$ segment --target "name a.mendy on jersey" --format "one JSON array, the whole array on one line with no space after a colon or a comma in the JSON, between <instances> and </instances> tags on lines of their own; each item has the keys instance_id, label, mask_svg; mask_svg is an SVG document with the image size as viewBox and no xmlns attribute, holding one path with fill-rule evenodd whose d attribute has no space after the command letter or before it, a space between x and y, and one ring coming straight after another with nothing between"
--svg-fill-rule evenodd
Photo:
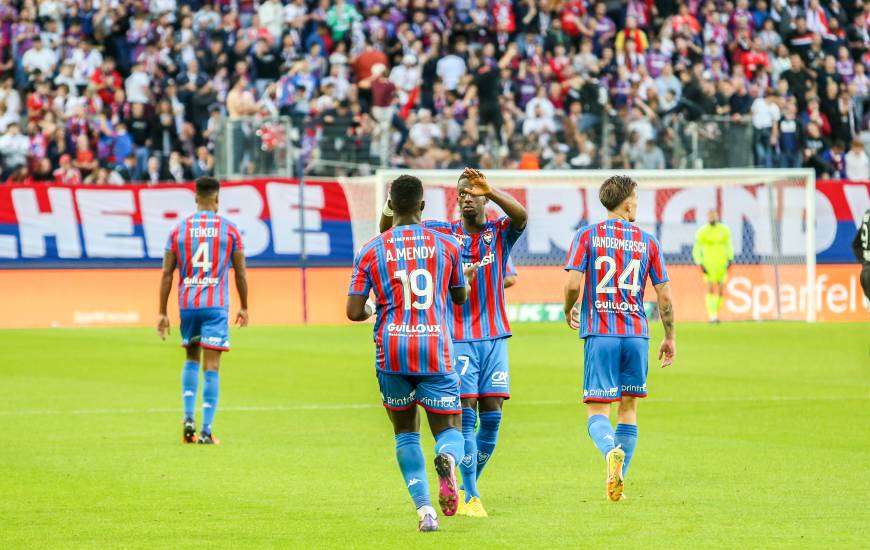
<instances>
[{"instance_id":1,"label":"name a.mendy on jersey","mask_svg":"<svg viewBox=\"0 0 870 550\"><path fill-rule=\"evenodd\" d=\"M418 259L425 259L434 258L436 254L436 246L423 246L421 247L414 247L395 249L395 256L392 250L388 249L386 251L386 261L391 262L401 260L408 261Z\"/></svg>"}]
</instances>

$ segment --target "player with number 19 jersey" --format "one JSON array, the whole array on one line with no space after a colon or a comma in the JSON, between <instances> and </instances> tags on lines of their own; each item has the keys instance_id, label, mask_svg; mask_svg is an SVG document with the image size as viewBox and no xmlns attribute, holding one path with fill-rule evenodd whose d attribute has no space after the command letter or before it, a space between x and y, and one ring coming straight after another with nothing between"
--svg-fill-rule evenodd
<instances>
[{"instance_id":1,"label":"player with number 19 jersey","mask_svg":"<svg viewBox=\"0 0 870 550\"><path fill-rule=\"evenodd\" d=\"M450 332L450 289L465 287L466 283L462 268L458 243L454 238L418 225L402 225L386 231L365 245L356 258L349 291L350 295L367 295L374 289L377 315L373 333L376 350L376 363L384 406L396 410L406 410L418 403L429 411L455 414L461 411L458 396L459 380L454 368L454 350ZM411 377L430 377L432 381L407 380Z\"/></svg>"},{"instance_id":2,"label":"player with number 19 jersey","mask_svg":"<svg viewBox=\"0 0 870 550\"><path fill-rule=\"evenodd\" d=\"M231 221L212 211L200 211L184 219L171 230L165 251L174 253L178 262L179 277L178 296L181 319L181 327L183 346L199 343L202 347L226 351L230 348L228 333L229 288L228 275L233 253L243 249L239 230Z\"/></svg>"},{"instance_id":3,"label":"player with number 19 jersey","mask_svg":"<svg viewBox=\"0 0 870 550\"><path fill-rule=\"evenodd\" d=\"M668 278L660 246L656 238L623 219L609 219L600 223L582 228L577 232L567 256L565 269L585 273L585 282L580 313L580 337L585 339L585 360L588 368L584 370L584 402L604 402L619 401L622 396L645 397L647 393L648 349L649 329L644 307L644 293L647 277L655 285L667 282Z\"/></svg>"}]
</instances>

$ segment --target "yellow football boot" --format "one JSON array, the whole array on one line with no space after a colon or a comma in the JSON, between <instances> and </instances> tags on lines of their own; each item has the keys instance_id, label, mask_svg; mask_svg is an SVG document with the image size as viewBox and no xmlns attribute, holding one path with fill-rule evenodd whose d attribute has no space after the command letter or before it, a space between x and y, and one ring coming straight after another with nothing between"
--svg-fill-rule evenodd
<instances>
[{"instance_id":1,"label":"yellow football boot","mask_svg":"<svg viewBox=\"0 0 870 550\"><path fill-rule=\"evenodd\" d=\"M456 514L457 516L466 515L466 506L467 506L465 493L463 489L459 489L458 494L459 494L457 511Z\"/></svg>"},{"instance_id":2,"label":"yellow football boot","mask_svg":"<svg viewBox=\"0 0 870 550\"><path fill-rule=\"evenodd\" d=\"M465 504L465 508L464 515L470 517L474 517L479 518L488 517L486 510L485 510L479 497L473 497Z\"/></svg>"},{"instance_id":3,"label":"yellow football boot","mask_svg":"<svg viewBox=\"0 0 870 550\"><path fill-rule=\"evenodd\" d=\"M606 495L609 500L616 502L622 499L624 489L623 466L625 458L625 452L618 447L611 450L606 456L607 474L606 491Z\"/></svg>"}]
</instances>

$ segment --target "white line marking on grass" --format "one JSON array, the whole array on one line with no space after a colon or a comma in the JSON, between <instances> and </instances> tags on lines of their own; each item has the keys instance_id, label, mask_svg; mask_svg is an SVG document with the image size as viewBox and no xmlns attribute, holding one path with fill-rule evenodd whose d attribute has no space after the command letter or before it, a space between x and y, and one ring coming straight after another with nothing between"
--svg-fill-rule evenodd
<instances>
[{"instance_id":1,"label":"white line marking on grass","mask_svg":"<svg viewBox=\"0 0 870 550\"><path fill-rule=\"evenodd\" d=\"M669 398L654 398L644 399L648 403L707 403L752 402L763 403L773 401L789 402L798 401L817 402L870 400L870 395L842 397L822 396L809 397L797 396L767 396L763 398L749 397L719 398L691 398L687 399ZM69 410L43 409L0 410L0 417L54 415L93 415L171 413L178 413L180 408L96 408L94 409L73 409ZM309 404L252 406L223 406L218 409L222 412L276 412L338 410L355 410L383 408L379 403L356 403L348 404L309 403ZM512 401L509 407L524 406L551 406L582 405L580 398L576 400L542 400Z\"/></svg>"}]
</instances>

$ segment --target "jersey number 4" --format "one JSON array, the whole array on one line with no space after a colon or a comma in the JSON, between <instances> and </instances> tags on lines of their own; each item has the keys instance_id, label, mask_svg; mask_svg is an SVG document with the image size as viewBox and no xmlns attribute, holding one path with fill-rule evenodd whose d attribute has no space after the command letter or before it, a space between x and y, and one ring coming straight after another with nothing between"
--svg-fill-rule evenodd
<instances>
[{"instance_id":1,"label":"jersey number 4","mask_svg":"<svg viewBox=\"0 0 870 550\"><path fill-rule=\"evenodd\" d=\"M632 296L636 295L640 289L639 283L640 259L635 258L629 261L628 265L624 269L617 279L617 285L620 290L628 290ZM595 261L595 269L598 270L604 265L606 265L604 275L599 282L596 288L596 293L612 294L616 293L617 287L611 286L616 270L616 262L614 258L607 256L598 256Z\"/></svg>"},{"instance_id":2,"label":"jersey number 4","mask_svg":"<svg viewBox=\"0 0 870 550\"><path fill-rule=\"evenodd\" d=\"M191 262L193 267L202 269L204 273L211 270L211 264L209 256L209 244L206 242L201 242L198 246L193 255Z\"/></svg>"},{"instance_id":3,"label":"jersey number 4","mask_svg":"<svg viewBox=\"0 0 870 550\"><path fill-rule=\"evenodd\" d=\"M423 269L416 269L409 273L405 270L399 270L394 273L394 278L399 279L403 287L404 309L409 310L413 307L414 309L423 310L429 309L433 305L434 297L433 279L430 271ZM416 298L412 301L411 294Z\"/></svg>"}]
</instances>

